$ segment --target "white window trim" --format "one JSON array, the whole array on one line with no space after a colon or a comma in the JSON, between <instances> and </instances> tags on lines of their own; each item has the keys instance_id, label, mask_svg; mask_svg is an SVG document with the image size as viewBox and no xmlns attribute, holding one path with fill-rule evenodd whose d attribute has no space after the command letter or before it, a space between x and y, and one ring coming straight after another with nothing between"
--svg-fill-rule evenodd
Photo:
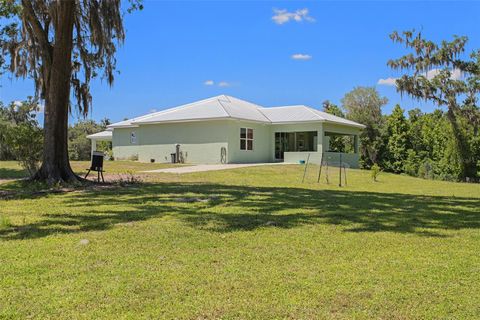
<instances>
[{"instance_id":1,"label":"white window trim","mask_svg":"<svg viewBox=\"0 0 480 320\"><path fill-rule=\"evenodd\" d=\"M136 132L137 131L131 131L130 134L130 143L133 144L137 144L138 142L138 138Z\"/></svg>"},{"instance_id":2,"label":"white window trim","mask_svg":"<svg viewBox=\"0 0 480 320\"><path fill-rule=\"evenodd\" d=\"M254 129L249 127L240 127L240 146L239 146L240 151L245 151L249 152L254 151L254 140L255 138L254 133ZM253 138L252 139L248 138L248 130L251 129L252 131ZM245 137L246 138L241 138L241 130L244 129L246 130ZM241 149L241 140L245 140L245 149ZM252 148L250 151L248 148L248 142L249 140L252 141Z\"/></svg>"}]
</instances>

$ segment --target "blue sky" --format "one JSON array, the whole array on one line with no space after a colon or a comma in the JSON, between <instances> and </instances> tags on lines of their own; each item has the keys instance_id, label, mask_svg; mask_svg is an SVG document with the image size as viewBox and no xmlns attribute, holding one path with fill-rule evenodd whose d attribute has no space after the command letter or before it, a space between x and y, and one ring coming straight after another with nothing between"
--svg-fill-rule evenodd
<instances>
[{"instance_id":1,"label":"blue sky","mask_svg":"<svg viewBox=\"0 0 480 320\"><path fill-rule=\"evenodd\" d=\"M451 39L453 34L469 36L468 51L480 48L480 33L478 27L480 12L480 2L379 2L332 2L269 1L261 2L246 1L242 2L167 2L146 0L144 11L134 13L125 17L127 37L117 56L119 73L112 88L98 79L92 84L93 106L90 117L97 120L107 117L115 121L221 94L228 94L266 106L302 104L320 108L322 101L328 99L338 104L344 94L356 86L376 86L380 93L390 99L383 112L388 113L397 102L406 110L417 107L430 112L434 106L400 97L393 86L378 85L379 79L400 76L398 72L391 71L386 65L387 60L406 53L400 45L392 43L387 36L394 30L421 29L425 36L434 40ZM22 100L33 92L32 81L11 80L4 76L0 80L0 101ZM74 113L72 120L78 118Z\"/></svg>"}]
</instances>

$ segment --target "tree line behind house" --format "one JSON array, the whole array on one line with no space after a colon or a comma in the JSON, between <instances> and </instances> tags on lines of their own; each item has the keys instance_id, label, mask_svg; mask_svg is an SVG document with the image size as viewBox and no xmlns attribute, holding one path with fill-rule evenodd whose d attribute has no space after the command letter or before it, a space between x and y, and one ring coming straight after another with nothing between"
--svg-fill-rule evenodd
<instances>
[{"instance_id":1,"label":"tree line behind house","mask_svg":"<svg viewBox=\"0 0 480 320\"><path fill-rule=\"evenodd\" d=\"M381 96L374 87L357 87L345 95L340 107L328 101L323 102L323 111L367 125L360 137L360 167L370 169L375 163L384 171L396 173L402 173L423 178L455 181L464 180L462 176L461 159L458 153L451 123L447 117L447 112L437 109L430 113L423 112L417 108L405 112L398 103L389 115L382 114L382 107L388 103L387 98ZM476 175L468 178L474 180L480 178L480 110L472 107L457 115L458 124L464 135L468 144L468 156L476 161ZM351 142L345 137L331 137L330 147L332 151L347 152L352 149Z\"/></svg>"}]
</instances>

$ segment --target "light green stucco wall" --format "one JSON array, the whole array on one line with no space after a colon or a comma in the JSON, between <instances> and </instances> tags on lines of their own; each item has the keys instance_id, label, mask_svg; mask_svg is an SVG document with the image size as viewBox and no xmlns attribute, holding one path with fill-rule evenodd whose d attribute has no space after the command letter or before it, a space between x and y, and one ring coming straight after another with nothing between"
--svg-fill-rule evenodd
<instances>
[{"instance_id":1,"label":"light green stucco wall","mask_svg":"<svg viewBox=\"0 0 480 320\"><path fill-rule=\"evenodd\" d=\"M221 163L221 148L226 147L228 163L269 162L273 160L273 156L270 135L271 130L268 124L234 120L219 120L212 121L143 125L136 128L128 128L114 129L113 148L115 159L128 159L138 155L138 160L142 162L150 162L150 159L155 159L155 162L169 162L171 153L175 153L175 144L181 144L180 148L184 155L186 163ZM254 132L253 150L240 150L240 130L242 128L252 128ZM130 135L132 131L136 131L137 145L130 144Z\"/></svg>"},{"instance_id":2,"label":"light green stucco wall","mask_svg":"<svg viewBox=\"0 0 480 320\"><path fill-rule=\"evenodd\" d=\"M273 141L270 137L271 130L270 125L266 124L242 121L230 121L229 139L228 158L230 163L244 163L267 162L273 161L272 145ZM253 129L254 135L253 146L253 150L240 150L240 128L249 128Z\"/></svg>"},{"instance_id":3,"label":"light green stucco wall","mask_svg":"<svg viewBox=\"0 0 480 320\"><path fill-rule=\"evenodd\" d=\"M137 156L140 162L148 162L153 159L157 162L171 162L170 154L175 152L175 145L180 144L186 163L221 163L221 147L227 148L227 162L232 163L265 162L274 162L275 132L313 131L317 131L317 152L312 152L311 160L316 162L323 149L324 131L352 134L359 134L359 129L338 125L319 123L287 124L278 124L274 125L238 120L217 120L215 121L204 121L180 123L174 123L143 125L135 128L115 128L113 134L113 151L115 159L130 159ZM240 131L241 127L252 128L254 133L253 151L240 150ZM305 158L308 152L290 152L285 155L285 162L298 163L298 160ZM136 131L137 143L131 145L130 136L132 131ZM349 160L355 161L354 157L348 156Z\"/></svg>"},{"instance_id":4,"label":"light green stucco wall","mask_svg":"<svg viewBox=\"0 0 480 320\"><path fill-rule=\"evenodd\" d=\"M119 129L115 128L112 135L112 148L114 156L114 159L121 160L128 160L138 156L139 151L139 147L138 143L135 145L130 144L130 133L135 130L137 133L139 128L123 128ZM137 135L137 143L138 141L138 133Z\"/></svg>"},{"instance_id":5,"label":"light green stucco wall","mask_svg":"<svg viewBox=\"0 0 480 320\"><path fill-rule=\"evenodd\" d=\"M144 125L136 128L130 128L114 129L113 150L115 158L120 159L127 159L133 155L138 153L138 160L142 162L150 162L150 159L155 159L155 162L170 162L170 154L175 152L175 147L178 143L187 163L220 163L221 149L223 147L227 148L228 155L228 136L229 128L228 121L205 121L203 122L173 123ZM135 130L137 137L137 144L133 146L130 142L130 133Z\"/></svg>"}]
</instances>

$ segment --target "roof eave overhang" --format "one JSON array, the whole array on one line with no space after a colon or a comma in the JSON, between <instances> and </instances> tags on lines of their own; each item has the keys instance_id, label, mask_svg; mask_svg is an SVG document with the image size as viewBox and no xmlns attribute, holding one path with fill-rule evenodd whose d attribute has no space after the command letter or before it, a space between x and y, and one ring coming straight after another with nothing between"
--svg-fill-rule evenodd
<instances>
[{"instance_id":1,"label":"roof eave overhang","mask_svg":"<svg viewBox=\"0 0 480 320\"><path fill-rule=\"evenodd\" d=\"M364 129L365 127L364 125L360 124L354 124L338 122L334 121L324 120L309 120L307 121L273 121L270 123L274 125L281 124L298 124L317 123L326 123L344 126L351 127L359 129Z\"/></svg>"},{"instance_id":2,"label":"roof eave overhang","mask_svg":"<svg viewBox=\"0 0 480 320\"><path fill-rule=\"evenodd\" d=\"M272 121L271 123L272 125L283 124L301 124L318 123L322 123L326 121L324 120L309 120L305 121Z\"/></svg>"},{"instance_id":3,"label":"roof eave overhang","mask_svg":"<svg viewBox=\"0 0 480 320\"><path fill-rule=\"evenodd\" d=\"M135 128L140 126L136 125L119 125L117 126L113 124L114 125L110 125L106 127L109 129L113 129L124 128Z\"/></svg>"},{"instance_id":4,"label":"roof eave overhang","mask_svg":"<svg viewBox=\"0 0 480 320\"><path fill-rule=\"evenodd\" d=\"M367 126L357 123L345 123L328 120L325 120L325 122L331 124L347 126L347 127L351 127L359 129L363 129Z\"/></svg>"},{"instance_id":5,"label":"roof eave overhang","mask_svg":"<svg viewBox=\"0 0 480 320\"><path fill-rule=\"evenodd\" d=\"M361 124L350 124L332 121L324 120L292 121L266 121L233 117L216 117L212 118L204 118L198 119L198 118L175 120L153 121L141 121L135 122L130 125L125 125L119 126L111 125L107 127L112 129L119 128L137 128L141 125L165 124L172 123L200 122L205 121L217 121L222 120L254 122L254 123L269 124L275 125L290 124L300 124L323 123L328 123L361 129L365 129L365 126Z\"/></svg>"},{"instance_id":6,"label":"roof eave overhang","mask_svg":"<svg viewBox=\"0 0 480 320\"><path fill-rule=\"evenodd\" d=\"M102 141L111 141L112 139L112 137L93 137L87 136L86 138L91 140Z\"/></svg>"}]
</instances>

